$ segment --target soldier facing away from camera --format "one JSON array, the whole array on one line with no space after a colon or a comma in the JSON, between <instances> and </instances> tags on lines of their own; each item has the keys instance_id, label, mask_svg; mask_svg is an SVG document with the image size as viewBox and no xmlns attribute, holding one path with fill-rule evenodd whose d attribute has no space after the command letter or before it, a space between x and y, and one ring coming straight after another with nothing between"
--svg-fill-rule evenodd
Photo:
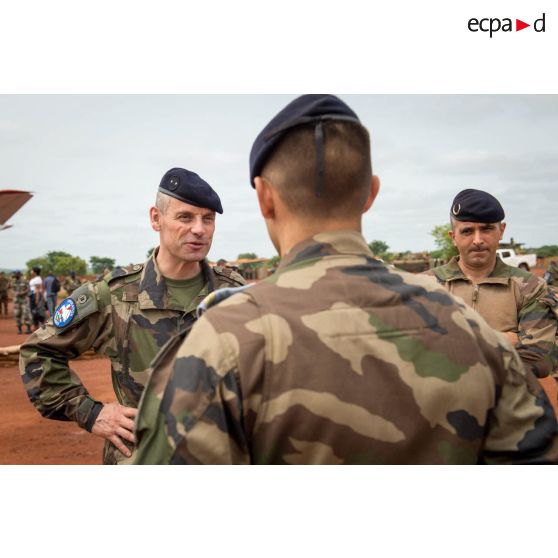
<instances>
[{"instance_id":1,"label":"soldier facing away from camera","mask_svg":"<svg viewBox=\"0 0 558 558\"><path fill-rule=\"evenodd\" d=\"M535 378L524 370L515 349L488 326L481 317L428 278L394 270L373 257L361 232L362 216L372 205L380 187L378 178L372 175L369 134L353 111L341 100L331 95L304 95L286 106L255 139L250 158L250 176L268 232L282 259L276 274L208 309L191 330L176 337L158 356L136 420L138 447L136 463L235 463L239 464L378 463L546 463L558 460L557 424L550 403Z\"/></svg>"},{"instance_id":2,"label":"soldier facing away from camera","mask_svg":"<svg viewBox=\"0 0 558 558\"><path fill-rule=\"evenodd\" d=\"M126 462L132 456L134 447L133 422L143 387L149 375L151 362L159 350L170 338L195 319L195 306L211 292L220 287L235 287L244 283L240 276L224 268L210 267L206 260L215 229L215 214L223 212L219 197L209 184L193 172L180 168L173 168L164 175L159 187L155 206L150 208L151 227L159 233L160 244L146 263L115 269L98 282L81 285L69 297L62 301L54 313L53 322L37 332L21 347L20 370L29 398L44 417L61 420L74 420L83 428L106 439L103 461L108 464ZM93 399L67 362L89 349L111 358L112 378L117 402L104 403Z\"/></svg>"}]
</instances>

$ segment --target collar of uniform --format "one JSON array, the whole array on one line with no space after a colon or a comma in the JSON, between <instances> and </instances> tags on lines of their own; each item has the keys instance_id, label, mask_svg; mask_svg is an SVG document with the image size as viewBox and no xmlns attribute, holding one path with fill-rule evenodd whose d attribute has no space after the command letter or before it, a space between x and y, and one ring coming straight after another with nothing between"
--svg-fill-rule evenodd
<instances>
[{"instance_id":1,"label":"collar of uniform","mask_svg":"<svg viewBox=\"0 0 558 558\"><path fill-rule=\"evenodd\" d=\"M201 261L202 272L204 279L204 285L199 295L195 297L190 306L186 309L171 302L167 287L165 280L158 267L156 261L158 248L154 250L144 266L140 280L138 298L139 307L143 310L147 309L174 310L188 313L194 311L201 300L212 290L214 290L214 281L213 274L206 260Z\"/></svg>"},{"instance_id":2,"label":"collar of uniform","mask_svg":"<svg viewBox=\"0 0 558 558\"><path fill-rule=\"evenodd\" d=\"M510 278L509 267L497 256L495 267L489 275L476 284L483 284L487 283L496 284L501 284L508 285ZM444 266L447 274L445 278L446 282L457 280L462 280L471 282L469 278L462 271L458 264L459 256L455 256Z\"/></svg>"},{"instance_id":3,"label":"collar of uniform","mask_svg":"<svg viewBox=\"0 0 558 558\"><path fill-rule=\"evenodd\" d=\"M291 248L291 250L282 258L277 270L280 271L284 268L301 262L316 259L320 259L327 256L344 255L359 255L373 258L373 255L364 238L361 233L353 230L340 230L320 233L302 241Z\"/></svg>"}]
</instances>

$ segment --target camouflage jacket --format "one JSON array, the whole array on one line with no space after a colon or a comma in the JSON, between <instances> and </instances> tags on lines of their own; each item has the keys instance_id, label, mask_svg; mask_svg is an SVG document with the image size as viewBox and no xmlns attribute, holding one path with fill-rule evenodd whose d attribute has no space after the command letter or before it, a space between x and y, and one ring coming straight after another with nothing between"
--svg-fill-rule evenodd
<instances>
[{"instance_id":1,"label":"camouflage jacket","mask_svg":"<svg viewBox=\"0 0 558 558\"><path fill-rule=\"evenodd\" d=\"M72 295L78 313L69 325L61 329L54 326L52 320L43 328L34 333L20 349L20 369L27 394L38 411L45 417L60 420L73 420L87 430L91 429L102 407L101 403L92 398L74 371L69 368L68 361L91 349L110 358L113 384L118 402L125 406L136 407L150 371L151 362L161 347L186 324L194 321L196 305L215 288L235 286L245 283L240 275L220 267L210 268L205 261L202 265L205 281L204 287L187 308L174 306L170 297L153 255L145 264L116 269L99 282L82 284ZM124 456L109 442L105 446L104 462L124 461Z\"/></svg>"},{"instance_id":2,"label":"camouflage jacket","mask_svg":"<svg viewBox=\"0 0 558 558\"><path fill-rule=\"evenodd\" d=\"M7 293L8 290L10 286L10 280L6 277L2 277L4 278L0 278L0 293Z\"/></svg>"},{"instance_id":3,"label":"camouflage jacket","mask_svg":"<svg viewBox=\"0 0 558 558\"><path fill-rule=\"evenodd\" d=\"M536 378L525 370L510 344L490 328L480 316L428 278L396 270L374 259L361 234L351 231L318 234L294 247L283 259L275 275L209 309L195 324L187 337L179 335L157 356L149 383L143 394L136 426L138 449L135 463L335 464L348 463L541 463L558 461L557 425L551 405Z\"/></svg>"},{"instance_id":4,"label":"camouflage jacket","mask_svg":"<svg viewBox=\"0 0 558 558\"><path fill-rule=\"evenodd\" d=\"M501 332L516 332L520 341L515 347L525 365L538 377L548 376L554 367L552 354L555 342L558 322L553 309L558 302L544 280L527 271L507 265L498 258L493 273L475 285L464 275L458 264L458 258L453 258L448 264L429 270L425 274L433 275L441 284L453 294L460 297L470 306L481 314L491 327Z\"/></svg>"},{"instance_id":5,"label":"camouflage jacket","mask_svg":"<svg viewBox=\"0 0 558 558\"><path fill-rule=\"evenodd\" d=\"M23 278L13 280L12 287L14 295L15 302L24 302L28 300L28 295L30 294L29 283L27 280Z\"/></svg>"},{"instance_id":6,"label":"camouflage jacket","mask_svg":"<svg viewBox=\"0 0 558 558\"><path fill-rule=\"evenodd\" d=\"M71 276L65 279L63 283L62 287L66 292L69 295L81 285L81 281L78 278L72 279Z\"/></svg>"}]
</instances>

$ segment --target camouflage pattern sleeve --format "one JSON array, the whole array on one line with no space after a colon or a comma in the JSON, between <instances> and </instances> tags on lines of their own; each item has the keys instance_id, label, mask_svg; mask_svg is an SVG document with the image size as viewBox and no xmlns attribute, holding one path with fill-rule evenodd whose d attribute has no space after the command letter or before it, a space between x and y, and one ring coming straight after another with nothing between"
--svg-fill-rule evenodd
<instances>
[{"instance_id":1,"label":"camouflage pattern sleeve","mask_svg":"<svg viewBox=\"0 0 558 558\"><path fill-rule=\"evenodd\" d=\"M66 421L72 420L89 431L102 407L101 403L94 400L90 395L75 372L69 367L68 360L73 359L89 349L100 350L110 333L110 321L106 312L99 308L96 286L88 283L83 285L74 293L77 311L76 315L70 324L61 329L54 326L51 319L44 328L40 328L27 339L20 349L20 371L26 392L31 402L42 415L47 418Z\"/></svg>"},{"instance_id":2,"label":"camouflage pattern sleeve","mask_svg":"<svg viewBox=\"0 0 558 558\"><path fill-rule=\"evenodd\" d=\"M505 338L501 339L500 346L503 368L507 372L501 379L501 383L497 391L497 402L487 422L488 426L481 462L488 464L541 464L558 463L558 426L553 409L543 388L530 371L525 368L518 354Z\"/></svg>"},{"instance_id":3,"label":"camouflage pattern sleeve","mask_svg":"<svg viewBox=\"0 0 558 558\"><path fill-rule=\"evenodd\" d=\"M222 303L215 309L211 320L204 314L184 341L184 335L175 337L161 352L154 362L152 375L143 393L136 424L137 454L134 464L250 464L250 455L245 432L249 401L243 403L238 375L239 340L235 335L226 331L221 333L214 327L235 320L236 304L243 304L243 317L249 320L258 316L257 308L252 304L244 304L250 299L244 294L237 294ZM257 367L263 364L263 343L260 335L242 342L243 357ZM258 400L257 387L253 387L251 399Z\"/></svg>"},{"instance_id":4,"label":"camouflage pattern sleeve","mask_svg":"<svg viewBox=\"0 0 558 558\"><path fill-rule=\"evenodd\" d=\"M557 304L555 296L545 283L535 276L531 276L536 284L534 289L530 281L524 285L530 289L524 292L525 298L524 303L518 314L519 343L515 347L525 365L539 378L545 377L551 374L556 365L554 353L556 340L558 321L553 309Z\"/></svg>"}]
</instances>

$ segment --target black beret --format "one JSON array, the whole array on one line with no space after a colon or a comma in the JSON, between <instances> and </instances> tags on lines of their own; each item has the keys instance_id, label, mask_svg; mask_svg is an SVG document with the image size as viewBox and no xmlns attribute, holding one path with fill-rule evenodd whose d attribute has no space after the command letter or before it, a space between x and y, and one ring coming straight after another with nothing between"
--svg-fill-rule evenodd
<instances>
[{"instance_id":1,"label":"black beret","mask_svg":"<svg viewBox=\"0 0 558 558\"><path fill-rule=\"evenodd\" d=\"M197 174L182 168L173 168L166 172L162 179L158 190L163 193L184 202L195 206L214 210L222 215L223 211L220 199L217 193L212 189L210 185Z\"/></svg>"},{"instance_id":2,"label":"black beret","mask_svg":"<svg viewBox=\"0 0 558 558\"><path fill-rule=\"evenodd\" d=\"M457 194L453 201L451 209L451 214L455 220L467 222L490 223L496 223L502 221L506 215L500 203L495 197L488 193L480 190L472 189L465 189Z\"/></svg>"},{"instance_id":3,"label":"black beret","mask_svg":"<svg viewBox=\"0 0 558 558\"><path fill-rule=\"evenodd\" d=\"M337 120L354 122L360 124L358 117L348 105L334 95L308 94L296 98L283 109L268 123L255 140L250 153L250 180L253 188L255 177L260 175L265 164L275 148L287 131L297 126L329 120Z\"/></svg>"}]
</instances>

